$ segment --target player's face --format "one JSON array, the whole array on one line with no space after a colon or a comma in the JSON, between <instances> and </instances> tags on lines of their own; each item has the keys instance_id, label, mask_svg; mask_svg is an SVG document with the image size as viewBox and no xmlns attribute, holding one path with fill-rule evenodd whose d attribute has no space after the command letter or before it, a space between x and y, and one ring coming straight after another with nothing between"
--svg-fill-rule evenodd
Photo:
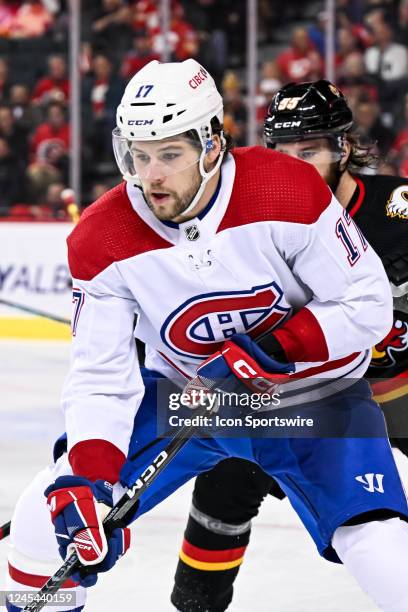
<instances>
[{"instance_id":1,"label":"player's face","mask_svg":"<svg viewBox=\"0 0 408 612\"><path fill-rule=\"evenodd\" d=\"M175 219L186 210L200 187L201 177L198 166L201 150L190 141L180 138L168 139L161 141L137 142L132 144L131 150L134 166L141 183L148 206L158 219L165 221Z\"/></svg>"},{"instance_id":2,"label":"player's face","mask_svg":"<svg viewBox=\"0 0 408 612\"><path fill-rule=\"evenodd\" d=\"M292 142L285 142L277 143L275 150L289 155L295 157L312 164L318 171L327 184L332 188L337 182L337 163L340 158L339 153L333 151L328 139L324 138L317 138L308 140Z\"/></svg>"}]
</instances>

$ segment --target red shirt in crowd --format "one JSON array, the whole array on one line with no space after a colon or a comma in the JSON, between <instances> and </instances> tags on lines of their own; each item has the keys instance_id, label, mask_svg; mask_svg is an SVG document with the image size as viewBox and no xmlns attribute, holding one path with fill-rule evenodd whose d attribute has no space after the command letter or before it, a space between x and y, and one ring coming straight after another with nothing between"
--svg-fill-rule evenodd
<instances>
[{"instance_id":1,"label":"red shirt in crowd","mask_svg":"<svg viewBox=\"0 0 408 612\"><path fill-rule=\"evenodd\" d=\"M70 141L70 131L69 124L65 123L61 128L52 128L48 123L40 124L34 133L32 141L32 152L37 161L51 161L49 158L52 149L56 149L60 152L68 153Z\"/></svg>"},{"instance_id":2,"label":"red shirt in crowd","mask_svg":"<svg viewBox=\"0 0 408 612\"><path fill-rule=\"evenodd\" d=\"M299 82L309 80L313 80L321 78L322 70L323 66L322 61L317 51L311 47L306 52L301 52L291 46L289 49L283 52L278 56L277 61L284 82Z\"/></svg>"},{"instance_id":3,"label":"red shirt in crowd","mask_svg":"<svg viewBox=\"0 0 408 612\"><path fill-rule=\"evenodd\" d=\"M61 102L67 102L69 98L70 85L68 79L55 80L49 77L44 77L37 82L32 95L32 100L41 102L44 101L51 101L46 98L52 98L52 100L57 100Z\"/></svg>"}]
</instances>

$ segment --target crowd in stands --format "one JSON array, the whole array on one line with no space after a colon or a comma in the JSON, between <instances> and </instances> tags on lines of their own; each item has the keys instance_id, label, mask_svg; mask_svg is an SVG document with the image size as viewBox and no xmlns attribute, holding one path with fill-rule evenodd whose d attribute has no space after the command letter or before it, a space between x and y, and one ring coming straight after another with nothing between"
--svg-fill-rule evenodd
<instances>
[{"instance_id":1,"label":"crowd in stands","mask_svg":"<svg viewBox=\"0 0 408 612\"><path fill-rule=\"evenodd\" d=\"M111 131L114 126L116 109L127 81L150 60L160 58L165 44L172 58L178 62L192 56L205 65L217 81L225 101L225 126L239 146L246 143L247 104L245 86L246 0L171 0L170 32L163 36L158 0L87 0L82 2L81 38L82 172L82 204L87 205L118 181L111 148ZM64 195L69 179L70 119L69 114L70 86L67 59L69 22L69 0L0 0L0 217L26 215L38 219L66 219ZM408 0L336 0L336 35L335 80L352 105L359 134L382 158L381 173L408 175ZM323 0L281 3L276 0L259 0L259 82L256 102L261 142L262 123L270 98L284 83L322 78L325 73L325 30L328 17Z\"/></svg>"}]
</instances>

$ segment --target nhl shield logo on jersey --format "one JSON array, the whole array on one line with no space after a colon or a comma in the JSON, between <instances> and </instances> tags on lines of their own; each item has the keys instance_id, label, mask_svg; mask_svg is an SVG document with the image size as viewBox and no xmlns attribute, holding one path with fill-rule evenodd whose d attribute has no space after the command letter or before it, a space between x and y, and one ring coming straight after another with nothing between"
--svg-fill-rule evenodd
<instances>
[{"instance_id":1,"label":"nhl shield logo on jersey","mask_svg":"<svg viewBox=\"0 0 408 612\"><path fill-rule=\"evenodd\" d=\"M184 229L185 233L186 236L189 241L195 241L199 238L200 234L198 227L194 224L189 226Z\"/></svg>"},{"instance_id":2,"label":"nhl shield logo on jersey","mask_svg":"<svg viewBox=\"0 0 408 612\"><path fill-rule=\"evenodd\" d=\"M397 217L403 219L408 219L408 184L400 186L393 191L388 201L386 206L386 210L387 216L392 217Z\"/></svg>"},{"instance_id":3,"label":"nhl shield logo on jersey","mask_svg":"<svg viewBox=\"0 0 408 612\"><path fill-rule=\"evenodd\" d=\"M179 356L186 358L202 359L209 356L217 350L224 341L236 333L247 333L252 337L257 337L272 329L286 317L291 309L284 300L282 291L275 281L264 285L254 287L249 290L211 293L198 295L188 300L182 304L168 316L161 329L161 336L163 343Z\"/></svg>"}]
</instances>

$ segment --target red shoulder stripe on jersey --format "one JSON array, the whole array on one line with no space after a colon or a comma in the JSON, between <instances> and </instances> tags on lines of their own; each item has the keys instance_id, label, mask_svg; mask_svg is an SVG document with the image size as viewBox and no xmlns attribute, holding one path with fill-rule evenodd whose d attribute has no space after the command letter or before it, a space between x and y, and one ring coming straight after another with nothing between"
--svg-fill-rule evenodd
<instances>
[{"instance_id":1,"label":"red shoulder stripe on jersey","mask_svg":"<svg viewBox=\"0 0 408 612\"><path fill-rule=\"evenodd\" d=\"M115 445L108 441L101 439L92 439L79 442L73 446L69 453L69 461L74 474L87 478L92 481L102 479L114 484L119 480L119 473L126 459L125 455Z\"/></svg>"},{"instance_id":2,"label":"red shoulder stripe on jersey","mask_svg":"<svg viewBox=\"0 0 408 612\"><path fill-rule=\"evenodd\" d=\"M113 263L153 250L167 248L173 246L156 233L149 225L145 223L133 209L126 191L126 183L123 182L105 194L84 211L79 222L68 238L68 257L71 273L74 278L82 280L90 280Z\"/></svg>"},{"instance_id":3,"label":"red shoulder stripe on jersey","mask_svg":"<svg viewBox=\"0 0 408 612\"><path fill-rule=\"evenodd\" d=\"M324 334L317 319L307 307L304 307L299 311L281 327L273 332L283 349L288 360L292 362L323 362L328 360L329 354L327 345Z\"/></svg>"},{"instance_id":4,"label":"red shoulder stripe on jersey","mask_svg":"<svg viewBox=\"0 0 408 612\"><path fill-rule=\"evenodd\" d=\"M263 147L246 147L233 150L232 154L236 164L236 170L233 189L228 207L219 227L218 231L246 224L267 221L275 221L310 224L315 222L330 203L332 196L330 190L312 165Z\"/></svg>"},{"instance_id":5,"label":"red shoulder stripe on jersey","mask_svg":"<svg viewBox=\"0 0 408 612\"><path fill-rule=\"evenodd\" d=\"M8 563L8 569L11 579L20 584L27 586L31 586L36 588L40 588L49 580L50 576L46 576L31 574L22 571L16 568L10 563ZM68 588L74 588L80 584L69 578L59 588L67 589Z\"/></svg>"},{"instance_id":6,"label":"red shoulder stripe on jersey","mask_svg":"<svg viewBox=\"0 0 408 612\"><path fill-rule=\"evenodd\" d=\"M363 182L357 176L353 176L353 178L357 184L359 191L359 193L357 199L355 203L352 207L350 211L348 211L350 216L353 217L357 212L360 208L363 203L365 196L365 187Z\"/></svg>"}]
</instances>

